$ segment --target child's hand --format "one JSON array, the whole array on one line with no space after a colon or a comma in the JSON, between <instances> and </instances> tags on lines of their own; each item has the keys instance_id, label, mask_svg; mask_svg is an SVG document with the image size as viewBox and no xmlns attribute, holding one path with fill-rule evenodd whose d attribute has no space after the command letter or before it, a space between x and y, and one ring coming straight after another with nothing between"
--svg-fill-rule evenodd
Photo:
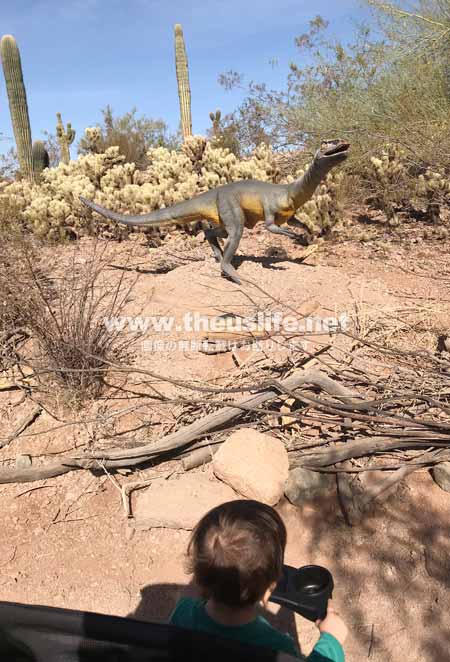
<instances>
[{"instance_id":1,"label":"child's hand","mask_svg":"<svg viewBox=\"0 0 450 662\"><path fill-rule=\"evenodd\" d=\"M348 629L342 618L339 615L334 609L331 600L329 602L328 600L327 615L324 620L315 622L320 631L329 633L337 639L342 646L347 638Z\"/></svg>"}]
</instances>

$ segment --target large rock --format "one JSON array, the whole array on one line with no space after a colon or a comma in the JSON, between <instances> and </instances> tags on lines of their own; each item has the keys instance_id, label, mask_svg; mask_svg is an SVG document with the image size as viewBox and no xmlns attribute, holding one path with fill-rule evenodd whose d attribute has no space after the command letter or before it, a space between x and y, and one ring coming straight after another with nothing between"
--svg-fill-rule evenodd
<instances>
[{"instance_id":1,"label":"large rock","mask_svg":"<svg viewBox=\"0 0 450 662\"><path fill-rule=\"evenodd\" d=\"M156 482L136 499L136 503L134 511L135 519L134 524L135 528L142 530L154 528L164 528L192 530L204 514L219 504L239 498L229 486L209 478L203 473L184 474L177 480Z\"/></svg>"},{"instance_id":2,"label":"large rock","mask_svg":"<svg viewBox=\"0 0 450 662\"><path fill-rule=\"evenodd\" d=\"M283 443L274 437L249 429L243 429L232 434L222 445L213 458L213 469L216 476L231 486L244 497L262 502L272 506L276 504L283 495L285 483L288 477L289 467L288 455Z\"/></svg>"},{"instance_id":3,"label":"large rock","mask_svg":"<svg viewBox=\"0 0 450 662\"><path fill-rule=\"evenodd\" d=\"M450 492L450 462L444 462L435 466L432 470L432 475L435 482L445 491Z\"/></svg>"},{"instance_id":4,"label":"large rock","mask_svg":"<svg viewBox=\"0 0 450 662\"><path fill-rule=\"evenodd\" d=\"M336 487L336 482L334 476L328 474L316 472L300 467L291 470L285 487L285 495L292 504L299 506L307 501L329 495L335 491Z\"/></svg>"}]
</instances>

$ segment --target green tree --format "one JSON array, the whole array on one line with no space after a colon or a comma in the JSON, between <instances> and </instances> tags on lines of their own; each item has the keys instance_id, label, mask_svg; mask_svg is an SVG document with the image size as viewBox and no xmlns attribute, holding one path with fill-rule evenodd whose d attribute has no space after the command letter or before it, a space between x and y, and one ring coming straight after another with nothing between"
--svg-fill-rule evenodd
<instances>
[{"instance_id":1,"label":"green tree","mask_svg":"<svg viewBox=\"0 0 450 662\"><path fill-rule=\"evenodd\" d=\"M321 139L337 136L348 139L352 144L352 157L348 165L359 172L370 156L388 142L401 143L414 165L428 164L439 167L447 167L450 162L449 102L445 72L438 59L423 51L413 53L404 49L400 34L396 34L391 21L380 36L379 30L374 36L371 26L363 25L358 27L349 43L345 44L329 35L327 22L320 16L310 22L309 31L295 39L299 54L298 62L292 62L283 87L279 90L270 90L263 84L243 84L243 75L231 71L218 79L224 86L230 88L239 86L246 90L246 98L233 115L233 119L240 122L240 139L245 149L251 149L256 142L266 137L275 149L306 147L312 151ZM383 11L374 7L375 13ZM439 0L448 4L450 0Z\"/></svg>"},{"instance_id":2,"label":"green tree","mask_svg":"<svg viewBox=\"0 0 450 662\"><path fill-rule=\"evenodd\" d=\"M144 116L137 116L137 109L133 108L122 116L115 117L112 109L109 105L101 111L103 115L103 122L99 125L101 129L101 138L97 146L98 151L102 152L110 146L118 146L120 151L126 158L127 162L134 162L140 168L145 167L147 160L146 153L150 148L162 146L171 149L176 149L180 143L180 136L169 134L168 128L164 120L148 118ZM89 141L83 136L78 145L78 154L84 154L90 151Z\"/></svg>"}]
</instances>

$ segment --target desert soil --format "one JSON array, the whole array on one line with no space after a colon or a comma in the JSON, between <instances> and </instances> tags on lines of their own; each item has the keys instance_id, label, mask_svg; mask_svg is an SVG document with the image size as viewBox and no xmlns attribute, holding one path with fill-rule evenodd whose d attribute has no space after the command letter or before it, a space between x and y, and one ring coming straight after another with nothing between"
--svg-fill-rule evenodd
<instances>
[{"instance_id":1,"label":"desert soil","mask_svg":"<svg viewBox=\"0 0 450 662\"><path fill-rule=\"evenodd\" d=\"M288 527L287 564L319 563L328 567L335 577L335 605L348 623L350 634L346 647L347 659L380 662L443 662L450 659L450 495L436 486L427 470L417 471L357 526L346 525L336 497L296 508L284 500L277 506ZM182 568L189 531L162 529L135 531L124 514L120 493L110 477L99 471L96 476L88 472L75 472L37 483L0 486L2 505L0 547L0 600L80 609L157 621L166 620L188 579ZM441 240L385 242L376 237L373 242L338 241L321 248L302 263L300 259L303 249L280 240L290 257L264 257L267 239L262 234L247 235L242 243L239 274L272 295L301 310L313 304L324 314L354 312L355 304L366 311L399 311L429 305L422 341L430 343L440 330L449 328L449 293L445 282L434 277L440 263L445 263L448 249ZM118 266L133 246L132 264L139 264L140 274L125 312L130 315L175 315L179 320L186 310L211 315L247 310L249 299L261 301L267 296L250 284L239 287L218 277L217 267L210 257L203 261L188 262L166 273L154 274L148 250L143 245L126 242L114 248ZM37 465L50 456L97 444L98 436L92 418L135 403L130 394L110 403L106 397L82 410L68 413L64 403L53 403L28 430L1 450L1 459L7 464L21 454L30 454ZM209 356L195 351L178 351L169 347L157 352L145 351L139 345L133 358L141 367L175 378L220 383L248 359L248 353ZM111 424L111 436L151 420L161 434L176 423L167 410L150 404L121 416ZM33 404L21 402L18 391L0 392L1 435L6 439ZM270 616L279 627L289 629L298 639L304 652L309 652L317 636L313 624L282 610ZM107 277L133 279L137 272L111 268ZM152 475L156 469L147 469L130 476L116 476L119 483ZM186 332L171 332L167 339L186 338ZM413 270L427 266L429 276L419 276ZM172 461L173 481L182 468ZM102 444L117 445L118 439L100 439ZM147 340L160 339L160 335L148 331ZM90 248L87 239L78 250ZM212 472L209 466L195 470Z\"/></svg>"}]
</instances>

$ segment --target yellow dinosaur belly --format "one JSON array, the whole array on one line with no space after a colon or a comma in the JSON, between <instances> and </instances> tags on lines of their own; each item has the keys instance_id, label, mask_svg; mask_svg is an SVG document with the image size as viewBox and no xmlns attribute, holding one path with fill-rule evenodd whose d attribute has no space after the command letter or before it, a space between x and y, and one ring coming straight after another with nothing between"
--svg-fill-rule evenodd
<instances>
[{"instance_id":1,"label":"yellow dinosaur belly","mask_svg":"<svg viewBox=\"0 0 450 662\"><path fill-rule=\"evenodd\" d=\"M264 209L259 196L250 194L245 194L240 198L241 207L245 216L245 227L252 228L260 221L264 220Z\"/></svg>"},{"instance_id":2,"label":"yellow dinosaur belly","mask_svg":"<svg viewBox=\"0 0 450 662\"><path fill-rule=\"evenodd\" d=\"M259 196L246 194L240 198L240 204L245 216L245 227L251 229L259 222L263 221L265 217L262 203ZM198 215L210 222L218 225L222 225L217 208L214 204L209 206L205 206L198 211ZM278 212L275 216L275 225L283 225L288 219L292 217L294 213L294 209L286 209Z\"/></svg>"},{"instance_id":3,"label":"yellow dinosaur belly","mask_svg":"<svg viewBox=\"0 0 450 662\"><path fill-rule=\"evenodd\" d=\"M205 207L201 209L199 215L206 220L215 224L222 225L220 220L217 208L215 205L210 205L212 206Z\"/></svg>"}]
</instances>

